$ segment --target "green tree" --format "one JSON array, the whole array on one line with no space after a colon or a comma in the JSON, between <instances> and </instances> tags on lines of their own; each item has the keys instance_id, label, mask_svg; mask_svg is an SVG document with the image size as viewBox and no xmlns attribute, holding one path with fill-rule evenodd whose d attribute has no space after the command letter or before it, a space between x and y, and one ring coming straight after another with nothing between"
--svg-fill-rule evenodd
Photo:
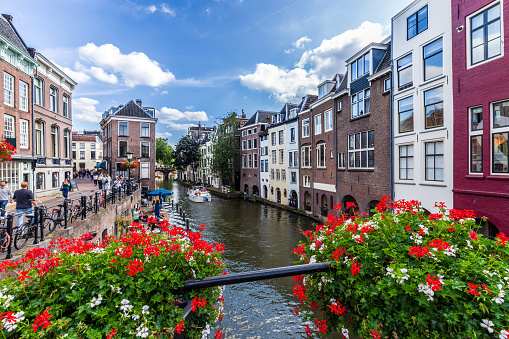
<instances>
[{"instance_id":1,"label":"green tree","mask_svg":"<svg viewBox=\"0 0 509 339\"><path fill-rule=\"evenodd\" d=\"M161 138L157 138L156 141L156 158L158 163L166 167L171 167L173 162L173 148L166 142L169 140Z\"/></svg>"},{"instance_id":2,"label":"green tree","mask_svg":"<svg viewBox=\"0 0 509 339\"><path fill-rule=\"evenodd\" d=\"M239 148L239 131L240 123L235 112L232 112L222 119L222 124L218 125L218 129L213 141L213 148L212 169L222 180L227 179L230 181L230 186L233 191L234 187L234 177L236 168L240 157Z\"/></svg>"},{"instance_id":3,"label":"green tree","mask_svg":"<svg viewBox=\"0 0 509 339\"><path fill-rule=\"evenodd\" d=\"M189 165L191 168L193 173L193 177L200 158L199 149L199 145L197 141L192 137L188 135L184 135L179 141L176 146L174 154L174 167L179 171L184 171Z\"/></svg>"}]
</instances>

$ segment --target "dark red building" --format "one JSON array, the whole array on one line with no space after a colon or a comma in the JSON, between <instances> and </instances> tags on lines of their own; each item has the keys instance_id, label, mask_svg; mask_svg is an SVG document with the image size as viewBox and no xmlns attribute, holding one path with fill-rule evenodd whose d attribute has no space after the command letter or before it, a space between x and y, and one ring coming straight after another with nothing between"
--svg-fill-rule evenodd
<instances>
[{"instance_id":1,"label":"dark red building","mask_svg":"<svg viewBox=\"0 0 509 339\"><path fill-rule=\"evenodd\" d=\"M509 233L509 156L508 152L509 128L509 88L506 84L509 64L509 45L502 42L509 41L509 8L502 1L482 0L452 0L452 45L454 101L454 208L473 210L478 217L486 217L487 221L483 223L482 233L489 236L495 236L499 231Z\"/></svg>"}]
</instances>

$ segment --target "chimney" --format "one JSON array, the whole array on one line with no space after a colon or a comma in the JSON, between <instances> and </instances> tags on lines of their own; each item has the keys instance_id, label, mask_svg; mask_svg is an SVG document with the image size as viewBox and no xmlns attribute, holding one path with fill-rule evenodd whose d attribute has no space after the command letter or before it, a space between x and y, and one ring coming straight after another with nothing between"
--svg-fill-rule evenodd
<instances>
[{"instance_id":1,"label":"chimney","mask_svg":"<svg viewBox=\"0 0 509 339\"><path fill-rule=\"evenodd\" d=\"M136 104L140 106L141 108L142 106L142 100L140 99L136 99Z\"/></svg>"},{"instance_id":2,"label":"chimney","mask_svg":"<svg viewBox=\"0 0 509 339\"><path fill-rule=\"evenodd\" d=\"M242 113L241 118L244 119L246 118L246 116L242 108Z\"/></svg>"}]
</instances>

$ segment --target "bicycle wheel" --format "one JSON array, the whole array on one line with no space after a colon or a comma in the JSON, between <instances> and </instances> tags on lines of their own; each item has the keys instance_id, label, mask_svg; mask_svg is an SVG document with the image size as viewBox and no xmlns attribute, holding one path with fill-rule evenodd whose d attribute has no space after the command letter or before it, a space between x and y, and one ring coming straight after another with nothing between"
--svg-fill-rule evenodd
<instances>
[{"instance_id":1,"label":"bicycle wheel","mask_svg":"<svg viewBox=\"0 0 509 339\"><path fill-rule=\"evenodd\" d=\"M55 230L56 226L56 222L50 217L45 217L44 222L44 229L46 229L48 233L48 234L53 232Z\"/></svg>"},{"instance_id":2,"label":"bicycle wheel","mask_svg":"<svg viewBox=\"0 0 509 339\"><path fill-rule=\"evenodd\" d=\"M28 223L25 223L19 228L14 237L14 247L19 250L25 246L29 238L33 237L33 231Z\"/></svg>"},{"instance_id":3,"label":"bicycle wheel","mask_svg":"<svg viewBox=\"0 0 509 339\"><path fill-rule=\"evenodd\" d=\"M9 246L10 238L6 230L2 230L2 232L0 232L0 252L5 252Z\"/></svg>"}]
</instances>

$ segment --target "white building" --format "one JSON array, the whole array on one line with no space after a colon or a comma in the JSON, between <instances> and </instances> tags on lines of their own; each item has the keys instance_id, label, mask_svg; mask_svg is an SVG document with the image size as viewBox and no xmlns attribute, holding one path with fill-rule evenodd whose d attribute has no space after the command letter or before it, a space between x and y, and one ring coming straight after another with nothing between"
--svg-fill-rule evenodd
<instances>
[{"instance_id":1,"label":"white building","mask_svg":"<svg viewBox=\"0 0 509 339\"><path fill-rule=\"evenodd\" d=\"M299 156L298 113L299 108L291 108L288 114L286 127L287 137L287 152L288 156L287 167L287 178L288 202L290 206L297 208L299 207Z\"/></svg>"},{"instance_id":2,"label":"white building","mask_svg":"<svg viewBox=\"0 0 509 339\"><path fill-rule=\"evenodd\" d=\"M269 182L270 178L269 165L269 156L268 151L269 145L268 134L268 130L266 129L259 134L260 156L260 173L259 171L260 179L260 196L265 199L269 199Z\"/></svg>"},{"instance_id":3,"label":"white building","mask_svg":"<svg viewBox=\"0 0 509 339\"><path fill-rule=\"evenodd\" d=\"M435 202L444 202L448 207L452 207L453 153L453 121L451 35L451 2L440 0L416 0L392 18L393 95L394 177L394 199L419 200L425 209L432 212Z\"/></svg>"},{"instance_id":4,"label":"white building","mask_svg":"<svg viewBox=\"0 0 509 339\"><path fill-rule=\"evenodd\" d=\"M77 132L73 132L72 137L72 146L73 166L75 170L93 170L97 168L95 167L103 161L103 144L101 138L97 135L90 135L78 134Z\"/></svg>"}]
</instances>

